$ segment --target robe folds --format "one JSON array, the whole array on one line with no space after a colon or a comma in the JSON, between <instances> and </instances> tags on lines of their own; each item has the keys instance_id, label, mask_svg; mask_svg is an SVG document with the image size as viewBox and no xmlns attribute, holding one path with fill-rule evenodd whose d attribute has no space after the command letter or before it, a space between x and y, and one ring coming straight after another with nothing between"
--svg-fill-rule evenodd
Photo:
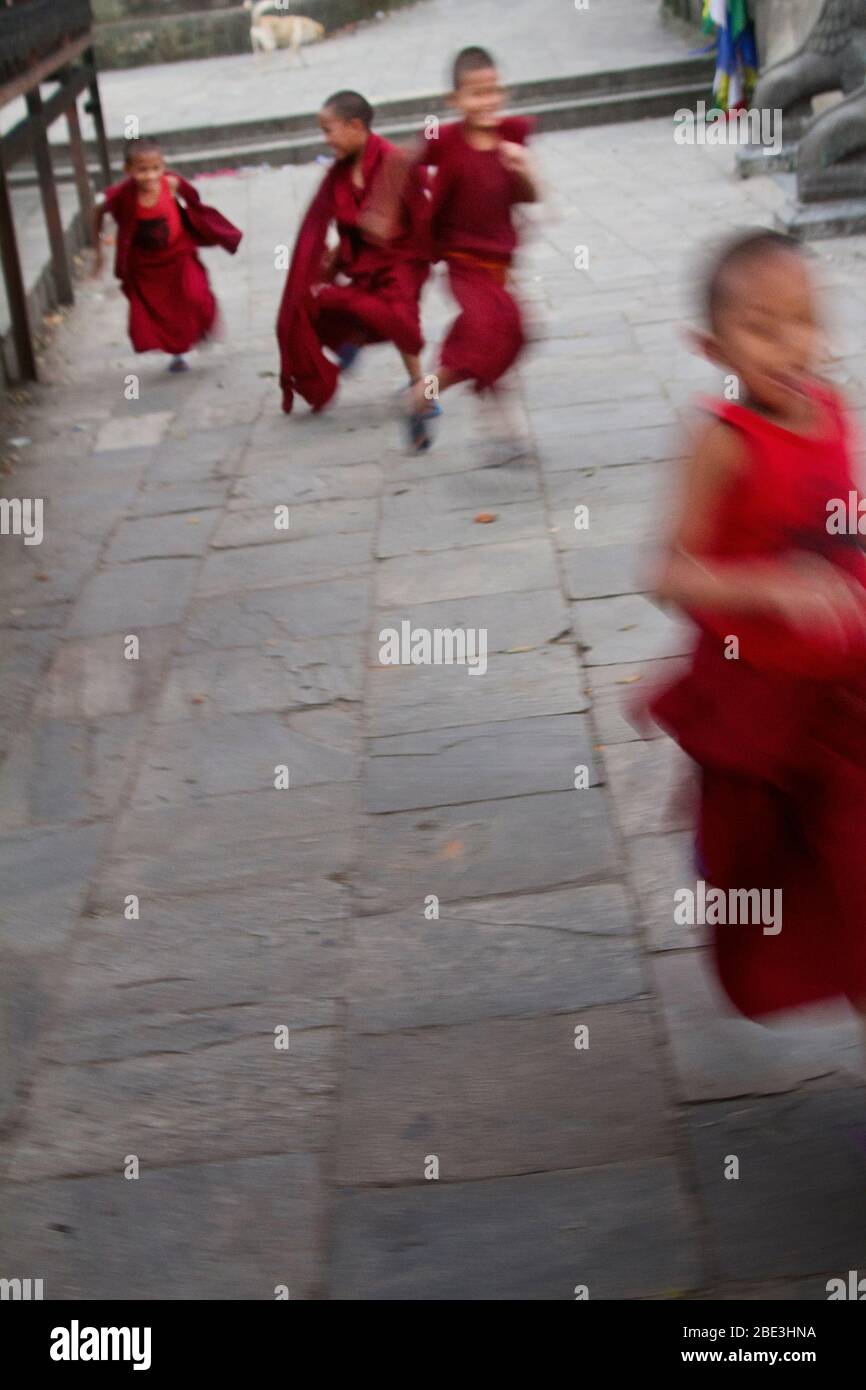
<instances>
[{"instance_id":1,"label":"robe folds","mask_svg":"<svg viewBox=\"0 0 866 1390\"><path fill-rule=\"evenodd\" d=\"M429 207L425 178L392 144L370 131L361 159L363 187L353 184L353 160L338 160L327 172L301 224L279 310L276 330L280 353L283 411L291 413L296 392L317 412L326 406L335 393L340 369L324 352L326 347L335 352L348 342L358 346L389 341L404 353L418 354L423 346L419 310L420 293L429 271L428 217ZM330 279L324 280L323 263L330 224L336 223L339 241Z\"/></svg>"},{"instance_id":2,"label":"robe folds","mask_svg":"<svg viewBox=\"0 0 866 1390\"><path fill-rule=\"evenodd\" d=\"M176 200L164 178L158 205L145 211L139 207L136 181L129 177L106 191L105 206L118 225L114 271L129 302L129 335L135 352L156 350L178 355L213 333L218 311L205 267L197 256L197 247L219 245L233 255L243 236L218 210L203 203L197 191L179 175ZM153 224L161 235L142 236L142 223Z\"/></svg>"},{"instance_id":3,"label":"robe folds","mask_svg":"<svg viewBox=\"0 0 866 1390\"><path fill-rule=\"evenodd\" d=\"M442 345L440 360L458 379L472 381L478 391L492 388L514 363L526 341L521 309L509 286L509 269L518 240L511 210L523 198L519 181L502 164L497 149L477 150L467 142L462 121L441 126L435 138L426 139L415 158L435 169L431 214L431 255L446 262L451 290L460 310ZM532 120L522 117L505 117L499 124L500 139L524 145L532 129Z\"/></svg>"},{"instance_id":4,"label":"robe folds","mask_svg":"<svg viewBox=\"0 0 866 1390\"><path fill-rule=\"evenodd\" d=\"M797 629L767 617L693 613L700 635L686 673L650 697L645 706L698 766L700 786L696 873L720 890L781 890L781 931L769 935L758 922L715 926L713 945L720 982L737 1010L752 1019L834 998L866 1005L866 858L862 846L866 815L866 645L861 627ZM708 559L778 563L794 552L819 555L866 589L866 560L854 535L832 535L825 524L833 498L846 498L852 486L847 416L831 389L815 385L821 427L811 436L796 435L734 402L712 403L710 408L744 437L749 464L722 507Z\"/></svg>"}]
</instances>

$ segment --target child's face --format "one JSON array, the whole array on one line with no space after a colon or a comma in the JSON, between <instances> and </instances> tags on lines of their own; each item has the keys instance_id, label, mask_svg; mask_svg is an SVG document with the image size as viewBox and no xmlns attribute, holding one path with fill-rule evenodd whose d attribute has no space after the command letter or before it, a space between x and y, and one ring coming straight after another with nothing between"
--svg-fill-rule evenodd
<instances>
[{"instance_id":1,"label":"child's face","mask_svg":"<svg viewBox=\"0 0 866 1390\"><path fill-rule=\"evenodd\" d=\"M126 167L128 174L135 180L140 193L151 193L158 190L162 177L165 172L165 161L160 151L149 151L140 153L135 153L127 160Z\"/></svg>"},{"instance_id":2,"label":"child's face","mask_svg":"<svg viewBox=\"0 0 866 1390\"><path fill-rule=\"evenodd\" d=\"M708 343L708 355L733 369L751 398L771 411L784 415L792 411L802 399L805 379L812 375L818 358L821 332L812 279L805 262L797 253L780 250L760 257L732 271L726 298L719 310L713 336Z\"/></svg>"},{"instance_id":3,"label":"child's face","mask_svg":"<svg viewBox=\"0 0 866 1390\"><path fill-rule=\"evenodd\" d=\"M329 107L324 107L319 114L319 123L326 141L338 160L357 154L366 144L368 132L362 121L356 118L349 120L341 118Z\"/></svg>"},{"instance_id":4,"label":"child's face","mask_svg":"<svg viewBox=\"0 0 866 1390\"><path fill-rule=\"evenodd\" d=\"M504 100L504 93L497 68L491 67L468 72L462 79L451 100L461 113L467 125L476 129L491 129L497 124Z\"/></svg>"}]
</instances>

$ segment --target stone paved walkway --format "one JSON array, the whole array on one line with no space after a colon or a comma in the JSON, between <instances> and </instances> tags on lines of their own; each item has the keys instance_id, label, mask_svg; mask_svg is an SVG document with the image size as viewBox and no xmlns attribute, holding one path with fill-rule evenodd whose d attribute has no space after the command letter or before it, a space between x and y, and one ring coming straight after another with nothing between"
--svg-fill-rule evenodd
<instances>
[{"instance_id":1,"label":"stone paved walkway","mask_svg":"<svg viewBox=\"0 0 866 1390\"><path fill-rule=\"evenodd\" d=\"M349 85L360 87L372 102L448 90L450 59L467 43L489 45L501 63L506 80L526 81L626 67L686 56L693 41L682 27L660 22L658 0L594 0L587 10L577 10L571 0L534 0L529 4L498 0L472 0L470 24L465 0L423 0L385 19L304 49L305 67L285 51L254 57L252 53L102 73L100 83L110 135L121 137L127 115L137 115L144 133L257 120L316 110L330 91ZM0 128L6 128L20 115L10 106L0 113ZM53 129L57 138L67 139L62 121ZM89 117L83 116L86 133L92 134Z\"/></svg>"},{"instance_id":2,"label":"stone paved walkway","mask_svg":"<svg viewBox=\"0 0 866 1390\"><path fill-rule=\"evenodd\" d=\"M520 278L539 338L515 382L513 408L534 449L528 460L493 469L474 400L451 393L435 452L419 461L401 455L387 410L400 373L390 349L368 350L333 414L280 416L271 330L280 286L273 247L288 240L319 171L303 167L202 182L204 193L250 232L236 260L210 254L228 337L180 379L129 353L118 290L90 284L56 338L43 384L6 424L6 496L45 497L45 542L0 541L0 775L2 1120L0 1230L5 1276L44 1277L46 1297L269 1298L284 1284L293 1298L573 1298L704 1296L823 1298L826 1279L865 1266L866 1185L851 1129L864 1124L859 1038L845 1019L768 1031L725 1014L694 934L672 924L673 889L692 880L687 832L668 810L675 766L666 740L642 741L621 715L622 699L685 647L682 631L642 596L641 562L658 523L689 397L707 378L679 343L689 257L711 227L768 219L780 190L764 180L733 184L728 151L676 147L667 121L544 136L537 148L556 198L528 231ZM817 249L837 319L835 366L862 415L866 406L861 239ZM487 628L489 669L381 666L378 632L407 618L414 626ZM451 311L438 283L424 305L432 340ZM291 506L291 530L273 528L277 505ZM140 374L140 400L123 396L128 373ZM740 1181L722 1176L728 1154L740 1157ZM590 530L573 527L578 504L590 506ZM573 268L579 244L591 248L588 271ZM573 789L578 765L592 769L588 789ZM139 660L123 659L128 636L140 638ZM275 767L286 764L290 789L274 789Z\"/></svg>"}]
</instances>

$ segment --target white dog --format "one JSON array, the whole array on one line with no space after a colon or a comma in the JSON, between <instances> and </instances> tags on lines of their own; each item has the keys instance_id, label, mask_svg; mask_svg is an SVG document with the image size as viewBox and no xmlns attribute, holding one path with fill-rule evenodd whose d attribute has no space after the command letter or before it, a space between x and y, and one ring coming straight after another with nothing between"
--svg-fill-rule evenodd
<instances>
[{"instance_id":1,"label":"white dog","mask_svg":"<svg viewBox=\"0 0 866 1390\"><path fill-rule=\"evenodd\" d=\"M272 52L281 47L286 47L304 63L300 45L321 41L325 35L324 25L308 17L274 13L274 9L281 9L276 0L244 0L243 7L251 12L251 22L250 35L253 52Z\"/></svg>"}]
</instances>

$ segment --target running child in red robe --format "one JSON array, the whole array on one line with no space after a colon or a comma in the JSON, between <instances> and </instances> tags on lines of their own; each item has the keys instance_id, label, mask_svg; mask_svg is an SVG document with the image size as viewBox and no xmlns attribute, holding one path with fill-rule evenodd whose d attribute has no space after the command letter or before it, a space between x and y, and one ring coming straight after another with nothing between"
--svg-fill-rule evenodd
<instances>
[{"instance_id":1,"label":"running child in red robe","mask_svg":"<svg viewBox=\"0 0 866 1390\"><path fill-rule=\"evenodd\" d=\"M171 355L170 371L186 371L185 352L214 333L218 311L206 271L197 254L197 246L219 245L234 255L243 235L215 209L204 204L195 189L179 175L168 172L159 145L153 140L130 141L125 161L126 179L108 189L95 214L95 240L97 251L94 273L99 274L104 266L100 231L106 214L111 214L117 225L115 272L129 301L129 335L135 352L161 351Z\"/></svg>"},{"instance_id":2,"label":"running child in red robe","mask_svg":"<svg viewBox=\"0 0 866 1390\"><path fill-rule=\"evenodd\" d=\"M473 47L462 50L454 61L452 102L462 119L435 129L416 153L417 163L435 167L431 218L432 258L447 262L450 288L461 310L444 340L435 374L439 394L460 382L471 381L476 391L495 392L497 383L514 364L526 340L521 311L509 285L510 265L519 240L512 215L515 204L537 201L539 193L525 144L533 124L527 117L502 117L504 93L493 58L484 49ZM405 404L410 446L418 451L430 447L425 415L427 385L422 380L407 394Z\"/></svg>"},{"instance_id":3,"label":"running child in red robe","mask_svg":"<svg viewBox=\"0 0 866 1390\"><path fill-rule=\"evenodd\" d=\"M362 346L391 341L399 351L411 383L420 377L419 355L423 345L419 312L419 294L429 271L427 236L429 200L423 171L410 168L408 158L371 129L373 109L357 91L339 91L327 99L319 114L320 126L336 158L307 211L297 239L277 322L284 412L290 413L296 391L318 412L326 406L336 391L340 370L349 370ZM334 225L340 241L331 251L327 246L328 231ZM326 347L338 358L337 363L325 354Z\"/></svg>"},{"instance_id":4,"label":"running child in red robe","mask_svg":"<svg viewBox=\"0 0 866 1390\"><path fill-rule=\"evenodd\" d=\"M703 352L737 381L737 401L710 400L698 439L684 470L676 525L658 583L659 596L680 606L696 624L698 642L687 674L654 698L649 709L699 766L701 779L697 875L731 903L738 890L781 891L780 914L772 926L752 911L745 923L717 913L714 948L722 985L737 1009L751 1018L844 996L862 1016L866 1013L866 566L847 418L838 394L815 375L820 330L811 275L803 251L785 237L764 230L740 235L723 251L710 278Z\"/></svg>"}]
</instances>

